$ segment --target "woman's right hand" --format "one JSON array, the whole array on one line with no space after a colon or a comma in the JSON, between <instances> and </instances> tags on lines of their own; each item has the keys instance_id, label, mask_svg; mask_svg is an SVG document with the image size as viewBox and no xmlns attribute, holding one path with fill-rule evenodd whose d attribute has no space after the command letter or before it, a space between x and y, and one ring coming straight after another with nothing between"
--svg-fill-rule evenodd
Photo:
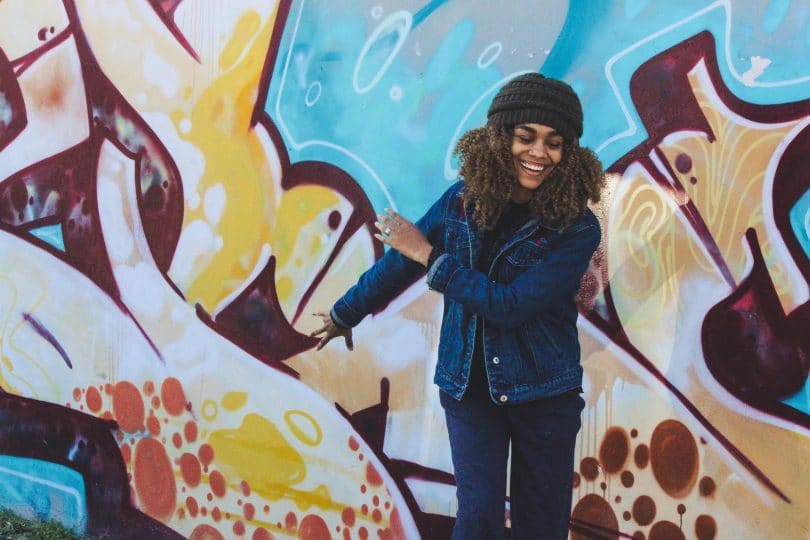
<instances>
[{"instance_id":1,"label":"woman's right hand","mask_svg":"<svg viewBox=\"0 0 810 540\"><path fill-rule=\"evenodd\" d=\"M318 343L316 350L320 350L330 341L336 337L343 336L348 350L353 350L352 328L344 328L334 323L329 313L317 312L312 315L320 317L324 325L320 328L310 333L310 337L314 337L323 336Z\"/></svg>"}]
</instances>

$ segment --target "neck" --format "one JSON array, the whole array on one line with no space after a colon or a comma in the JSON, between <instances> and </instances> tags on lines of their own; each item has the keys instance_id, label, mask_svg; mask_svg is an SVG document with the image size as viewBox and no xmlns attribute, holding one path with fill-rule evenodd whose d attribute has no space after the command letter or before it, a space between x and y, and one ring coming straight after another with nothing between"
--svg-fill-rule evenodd
<instances>
[{"instance_id":1,"label":"neck","mask_svg":"<svg viewBox=\"0 0 810 540\"><path fill-rule=\"evenodd\" d=\"M528 203L531 199L532 195L532 191L526 189L521 187L516 188L511 195L511 201L517 204L524 204Z\"/></svg>"}]
</instances>

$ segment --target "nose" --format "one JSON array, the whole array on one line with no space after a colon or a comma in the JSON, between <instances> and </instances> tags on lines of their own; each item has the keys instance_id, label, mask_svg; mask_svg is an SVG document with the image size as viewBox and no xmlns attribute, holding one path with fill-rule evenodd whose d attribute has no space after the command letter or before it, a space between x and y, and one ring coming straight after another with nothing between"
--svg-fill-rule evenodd
<instances>
[{"instance_id":1,"label":"nose","mask_svg":"<svg viewBox=\"0 0 810 540\"><path fill-rule=\"evenodd\" d=\"M530 147L529 152L531 156L541 157L545 155L545 146L543 140L536 140Z\"/></svg>"}]
</instances>

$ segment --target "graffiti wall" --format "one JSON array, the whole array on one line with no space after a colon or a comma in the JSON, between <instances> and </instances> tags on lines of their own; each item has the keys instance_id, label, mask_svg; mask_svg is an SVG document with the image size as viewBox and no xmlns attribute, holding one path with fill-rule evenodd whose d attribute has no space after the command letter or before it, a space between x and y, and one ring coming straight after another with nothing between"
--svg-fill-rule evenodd
<instances>
[{"instance_id":1,"label":"graffiti wall","mask_svg":"<svg viewBox=\"0 0 810 540\"><path fill-rule=\"evenodd\" d=\"M586 116L583 143L597 151L609 172L609 189L598 209L605 235L579 296L586 407L577 446L571 538L805 538L810 530L805 469L810 461L810 66L810 4L783 0L596 0L493 2L470 0L339 2L327 0L0 0L0 504L32 518L55 518L84 533L131 537L358 539L449 538L456 507L446 428L432 379L443 299L419 280L355 329L353 352L337 341L316 352L317 311L326 310L384 250L372 236L374 215L388 206L415 220L457 177L454 143L465 130L482 124L489 101L502 83L519 72L537 71L569 81L582 98Z\"/></svg>"}]
</instances>

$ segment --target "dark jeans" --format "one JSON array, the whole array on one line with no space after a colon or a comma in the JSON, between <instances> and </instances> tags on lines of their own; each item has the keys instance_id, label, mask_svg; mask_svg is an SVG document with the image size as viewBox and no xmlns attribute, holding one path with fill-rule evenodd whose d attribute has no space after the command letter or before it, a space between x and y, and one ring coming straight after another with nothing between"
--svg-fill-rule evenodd
<instances>
[{"instance_id":1,"label":"dark jeans","mask_svg":"<svg viewBox=\"0 0 810 540\"><path fill-rule=\"evenodd\" d=\"M445 412L457 487L458 510L452 538L456 540L503 539L507 462L510 442L512 447L510 499L511 507L511 537L515 540L535 539L554 540L567 538L571 508L575 445L584 401L577 391L517 405L497 405L487 398L475 394L467 395L459 402L444 392L440 392L440 400Z\"/></svg>"}]
</instances>

